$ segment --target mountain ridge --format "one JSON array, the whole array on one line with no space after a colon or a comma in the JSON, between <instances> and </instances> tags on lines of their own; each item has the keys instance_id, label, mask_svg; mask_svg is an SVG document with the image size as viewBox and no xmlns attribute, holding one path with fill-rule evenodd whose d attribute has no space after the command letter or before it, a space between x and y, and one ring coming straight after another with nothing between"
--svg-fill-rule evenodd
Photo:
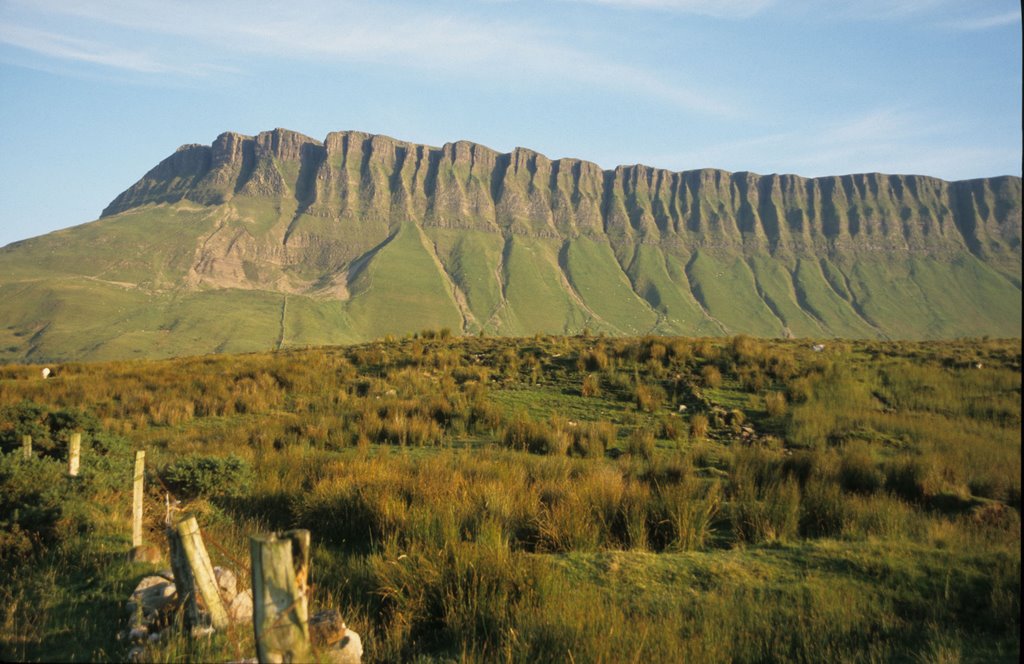
<instances>
[{"instance_id":1,"label":"mountain ridge","mask_svg":"<svg viewBox=\"0 0 1024 664\"><path fill-rule=\"evenodd\" d=\"M362 132L333 132L321 141L282 128L252 136L225 131L209 145L184 144L111 202L98 221L0 248L0 294L7 296L7 357L162 355L230 349L257 350L292 343L340 343L441 325L466 333L524 334L592 330L618 334L753 334L768 336L917 338L973 335L1020 336L1021 178L1010 176L950 182L927 176L863 174L818 178L705 169L677 172L640 165L605 168L573 157L553 160L523 147L504 153L464 140L434 148ZM124 300L130 291L129 318L59 338L57 312L75 309L73 294L84 289L103 302ZM237 329L255 323L241 338Z\"/></svg>"}]
</instances>

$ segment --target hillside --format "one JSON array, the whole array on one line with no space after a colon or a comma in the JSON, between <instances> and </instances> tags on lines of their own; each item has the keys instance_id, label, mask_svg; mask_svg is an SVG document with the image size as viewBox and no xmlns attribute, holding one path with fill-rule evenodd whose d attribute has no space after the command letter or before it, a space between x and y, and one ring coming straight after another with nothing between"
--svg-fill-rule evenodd
<instances>
[{"instance_id":1,"label":"hillside","mask_svg":"<svg viewBox=\"0 0 1024 664\"><path fill-rule=\"evenodd\" d=\"M225 132L210 146L184 145L112 202L97 221L0 248L0 360L105 359L239 351L357 341L441 326L465 334L573 333L585 329L612 334L754 335L768 337L932 338L1021 335L1021 178L1007 177L951 182L928 177L869 174L812 179L707 170L673 172L637 165L605 170L587 161L549 158L521 147L507 154L462 141L435 148L357 132L330 133L323 142L279 128L253 137Z\"/></svg>"}]
</instances>

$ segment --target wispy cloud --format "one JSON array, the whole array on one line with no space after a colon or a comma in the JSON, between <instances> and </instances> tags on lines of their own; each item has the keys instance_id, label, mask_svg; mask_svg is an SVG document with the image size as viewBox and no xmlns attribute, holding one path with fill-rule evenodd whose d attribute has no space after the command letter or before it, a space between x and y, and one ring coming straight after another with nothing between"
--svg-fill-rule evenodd
<instances>
[{"instance_id":1,"label":"wispy cloud","mask_svg":"<svg viewBox=\"0 0 1024 664\"><path fill-rule=\"evenodd\" d=\"M255 12L247 1L229 0L214 3L185 0L171 3L151 0L83 0L71 4L62 0L5 0L28 16L44 19L76 19L76 28L110 35L118 30L136 35L162 35L191 40L212 53L314 61L327 64L376 63L401 69L425 71L434 74L528 81L534 79L581 84L656 99L673 106L705 114L735 114L731 104L713 94L699 91L695 85L680 83L678 70L669 78L658 72L611 59L607 54L574 47L572 37L552 27L523 22L480 18L467 13L443 13L414 4L295 1L269 4ZM173 54L137 52L113 45L105 47L49 32L36 41L25 34L18 45L44 55L82 60L95 53L94 64L117 67L135 66L137 71L156 73L172 70ZM664 4L713 5L711 1L689 0ZM738 0L737 4L762 4L768 0Z\"/></svg>"},{"instance_id":2,"label":"wispy cloud","mask_svg":"<svg viewBox=\"0 0 1024 664\"><path fill-rule=\"evenodd\" d=\"M648 9L688 13L719 18L748 18L761 12L771 5L775 4L775 0L562 0L566 1L613 6L630 9Z\"/></svg>"},{"instance_id":3,"label":"wispy cloud","mask_svg":"<svg viewBox=\"0 0 1024 664\"><path fill-rule=\"evenodd\" d=\"M143 73L163 73L182 71L156 61L147 53L121 48L98 42L12 24L0 24L0 42L49 57L88 63Z\"/></svg>"},{"instance_id":4,"label":"wispy cloud","mask_svg":"<svg viewBox=\"0 0 1024 664\"><path fill-rule=\"evenodd\" d=\"M933 175L952 179L1004 173L985 173L992 163L1019 163L1021 158L1020 145L997 148L950 140L949 136L957 134L957 128L926 113L898 108L880 108L833 122L825 122L818 126L776 132L730 142L707 145L684 153L653 155L647 158L651 163L681 169L708 167L745 170L750 169L764 173L786 171L806 176L819 176L873 171Z\"/></svg>"},{"instance_id":5,"label":"wispy cloud","mask_svg":"<svg viewBox=\"0 0 1024 664\"><path fill-rule=\"evenodd\" d=\"M1014 25L1020 26L1022 18L1020 9L990 16L974 18L966 18L958 20L945 21L939 24L939 26L956 30L967 31L978 31Z\"/></svg>"}]
</instances>

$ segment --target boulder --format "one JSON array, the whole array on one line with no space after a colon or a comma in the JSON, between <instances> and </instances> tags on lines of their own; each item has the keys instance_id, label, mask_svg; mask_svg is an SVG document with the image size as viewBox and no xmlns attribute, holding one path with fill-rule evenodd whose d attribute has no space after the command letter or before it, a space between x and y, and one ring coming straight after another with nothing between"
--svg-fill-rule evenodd
<instances>
[{"instance_id":1,"label":"boulder","mask_svg":"<svg viewBox=\"0 0 1024 664\"><path fill-rule=\"evenodd\" d=\"M333 664L360 664L363 651L360 636L354 630L347 630L345 635L339 642L329 649L325 651L321 651L325 657L324 660Z\"/></svg>"},{"instance_id":2,"label":"boulder","mask_svg":"<svg viewBox=\"0 0 1024 664\"><path fill-rule=\"evenodd\" d=\"M339 642L346 634L347 628L339 612L333 609L318 612L309 619L308 625L311 644L315 647L332 646Z\"/></svg>"},{"instance_id":3,"label":"boulder","mask_svg":"<svg viewBox=\"0 0 1024 664\"><path fill-rule=\"evenodd\" d=\"M161 576L148 576L141 580L133 592L129 602L135 605L131 608L140 607L144 615L159 612L174 600L176 593L175 585Z\"/></svg>"},{"instance_id":4,"label":"boulder","mask_svg":"<svg viewBox=\"0 0 1024 664\"><path fill-rule=\"evenodd\" d=\"M332 664L359 664L363 652L360 636L355 632L347 628L339 612L333 609L319 612L310 618L309 623L310 642L318 651L323 660Z\"/></svg>"},{"instance_id":5,"label":"boulder","mask_svg":"<svg viewBox=\"0 0 1024 664\"><path fill-rule=\"evenodd\" d=\"M229 618L232 622L251 622L253 618L253 603L251 590L246 590L236 595L228 607L227 610Z\"/></svg>"},{"instance_id":6,"label":"boulder","mask_svg":"<svg viewBox=\"0 0 1024 664\"><path fill-rule=\"evenodd\" d=\"M214 575L223 600L226 605L230 605L237 595L237 580L236 576L231 570L217 566L214 566Z\"/></svg>"}]
</instances>

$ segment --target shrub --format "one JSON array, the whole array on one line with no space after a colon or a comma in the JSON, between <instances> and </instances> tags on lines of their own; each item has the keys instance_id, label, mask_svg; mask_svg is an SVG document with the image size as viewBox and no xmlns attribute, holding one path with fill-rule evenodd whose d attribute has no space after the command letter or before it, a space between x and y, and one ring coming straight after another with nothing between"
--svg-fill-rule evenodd
<instances>
[{"instance_id":1,"label":"shrub","mask_svg":"<svg viewBox=\"0 0 1024 664\"><path fill-rule=\"evenodd\" d=\"M705 438L708 431L708 419L706 415L698 413L692 416L690 420L690 427L689 431L691 439L698 440Z\"/></svg>"},{"instance_id":2,"label":"shrub","mask_svg":"<svg viewBox=\"0 0 1024 664\"><path fill-rule=\"evenodd\" d=\"M704 385L708 388L715 389L721 386L722 380L721 373L718 368L710 364L706 364L701 370L701 375Z\"/></svg>"},{"instance_id":3,"label":"shrub","mask_svg":"<svg viewBox=\"0 0 1024 664\"><path fill-rule=\"evenodd\" d=\"M563 455L568 452L570 445L570 438L561 422L550 421L546 423L532 421L523 415L518 416L506 426L502 439L504 445L512 449L530 452L536 454L552 454Z\"/></svg>"},{"instance_id":4,"label":"shrub","mask_svg":"<svg viewBox=\"0 0 1024 664\"><path fill-rule=\"evenodd\" d=\"M609 368L609 359L603 348L597 348L588 351L582 355L583 364L587 371L595 372L604 371Z\"/></svg>"},{"instance_id":5,"label":"shrub","mask_svg":"<svg viewBox=\"0 0 1024 664\"><path fill-rule=\"evenodd\" d=\"M717 482L705 486L696 482L691 478L685 478L679 483L658 485L654 507L658 518L658 524L665 532L658 532L665 541L665 548L676 551L697 550L705 548L714 532L714 523L721 506L721 485Z\"/></svg>"},{"instance_id":6,"label":"shrub","mask_svg":"<svg viewBox=\"0 0 1024 664\"><path fill-rule=\"evenodd\" d=\"M845 499L839 486L833 482L816 478L807 483L804 489L801 503L800 518L800 530L805 536L816 537L834 537L840 535L848 518L848 511Z\"/></svg>"},{"instance_id":7,"label":"shrub","mask_svg":"<svg viewBox=\"0 0 1024 664\"><path fill-rule=\"evenodd\" d=\"M585 376L582 382L581 395L585 397L595 397L600 395L600 382L599 378L596 374L590 373Z\"/></svg>"},{"instance_id":8,"label":"shrub","mask_svg":"<svg viewBox=\"0 0 1024 664\"><path fill-rule=\"evenodd\" d=\"M617 437L616 426L610 422L602 420L595 422L582 422L572 430L572 452L583 457L603 457L606 451L615 444Z\"/></svg>"},{"instance_id":9,"label":"shrub","mask_svg":"<svg viewBox=\"0 0 1024 664\"><path fill-rule=\"evenodd\" d=\"M884 476L875 463L867 449L862 446L849 446L843 455L840 463L839 474L840 482L844 490L859 493L872 493L880 489L884 481Z\"/></svg>"},{"instance_id":10,"label":"shrub","mask_svg":"<svg viewBox=\"0 0 1024 664\"><path fill-rule=\"evenodd\" d=\"M884 471L886 489L909 501L916 502L924 499L933 493L932 468L924 460L917 458L904 458L888 464Z\"/></svg>"},{"instance_id":11,"label":"shrub","mask_svg":"<svg viewBox=\"0 0 1024 664\"><path fill-rule=\"evenodd\" d=\"M248 489L253 477L252 469L246 461L234 455L223 457L189 455L164 467L159 474L164 483L181 498L238 496Z\"/></svg>"},{"instance_id":12,"label":"shrub","mask_svg":"<svg viewBox=\"0 0 1024 664\"><path fill-rule=\"evenodd\" d=\"M62 479L62 465L51 460L35 458L24 460L14 454L0 455L0 562L19 559L51 543L57 538L58 524L62 516L65 489L68 485Z\"/></svg>"},{"instance_id":13,"label":"shrub","mask_svg":"<svg viewBox=\"0 0 1024 664\"><path fill-rule=\"evenodd\" d=\"M733 487L733 491L730 514L733 531L738 541L752 544L789 539L797 535L800 522L801 499L798 485L794 480L773 481L761 486L752 482L745 482Z\"/></svg>"},{"instance_id":14,"label":"shrub","mask_svg":"<svg viewBox=\"0 0 1024 664\"><path fill-rule=\"evenodd\" d=\"M788 406L785 394L778 392L769 392L765 397L765 403L767 414L773 418L781 418L786 414Z\"/></svg>"},{"instance_id":15,"label":"shrub","mask_svg":"<svg viewBox=\"0 0 1024 664\"><path fill-rule=\"evenodd\" d=\"M641 428L636 428L630 435L627 441L626 449L627 453L633 456L649 460L653 457L655 446L655 440L653 432L649 430Z\"/></svg>"},{"instance_id":16,"label":"shrub","mask_svg":"<svg viewBox=\"0 0 1024 664\"><path fill-rule=\"evenodd\" d=\"M651 413L655 411L663 402L665 398L664 390L661 387L642 384L637 384L634 389L634 396L637 407L640 411Z\"/></svg>"}]
</instances>

